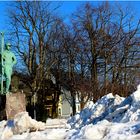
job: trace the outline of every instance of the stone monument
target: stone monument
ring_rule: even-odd
[[[6,115],[8,120],[10,120],[9,122],[13,122],[11,120],[13,120],[16,114],[26,111],[25,99],[25,95],[24,94],[20,92],[14,93],[12,93],[9,89],[11,82],[11,77],[13,69],[13,66],[17,63],[15,55],[11,50],[10,52],[11,45],[10,43],[6,43],[5,48],[4,50],[4,33],[1,32],[1,43],[0,50],[1,58],[0,56],[1,61],[0,66],[0,78],[1,82],[0,89],[0,93],[2,96],[6,96]],[[10,124],[12,123],[7,123]]]

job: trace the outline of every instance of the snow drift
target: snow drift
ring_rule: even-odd
[[[15,115],[15,117],[13,121],[14,125],[13,123],[14,126],[7,125],[9,121],[10,121],[12,120],[7,121],[3,121],[2,125],[3,129],[3,131],[1,135],[1,139],[7,139],[15,134],[21,134],[25,132],[40,130],[44,130],[45,128],[45,123],[41,122],[39,122],[31,118],[28,114],[28,112],[20,112],[22,113],[17,113],[19,114]]]
[[[118,95],[113,96],[112,93],[108,93],[110,94],[104,96],[100,99],[94,104],[91,102],[79,113],[78,113],[73,117],[71,117],[68,121],[69,125],[70,123],[71,128],[79,128],[85,125],[92,124],[90,123],[95,124],[100,121],[105,120],[109,121],[110,122],[127,122],[136,121],[140,120],[140,84],[137,88],[137,91],[136,91],[132,94],[126,98],[121,97]]]
[[[79,113],[72,117],[68,120],[68,124],[70,125],[73,132],[69,133],[68,137],[72,139],[82,139],[80,138],[89,139],[119,139],[126,138],[126,136],[129,136],[129,138],[132,138],[132,136],[136,135],[138,136],[140,132],[140,84],[137,88],[137,91],[136,91],[132,94],[126,98],[121,97],[117,95],[113,96],[112,93],[108,93],[110,94],[104,96],[100,99],[94,104],[91,102]]]

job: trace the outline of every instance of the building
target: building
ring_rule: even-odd
[[[69,91],[65,88],[62,87],[61,90],[62,94],[60,95],[58,108],[59,112],[59,117],[66,118],[70,116],[71,116],[72,112],[72,100],[71,96],[70,91]],[[80,104],[77,94],[76,95],[76,112],[80,112]]]

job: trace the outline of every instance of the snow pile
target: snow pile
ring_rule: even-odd
[[[106,120],[102,120],[104,121],[99,122],[95,125],[92,124],[86,125],[80,129],[74,129],[70,130],[70,131],[67,135],[67,139],[76,140],[84,139],[91,140],[125,140],[131,140],[140,139],[140,123],[137,122],[133,123],[115,123],[109,122]]]
[[[45,128],[45,123],[41,122],[39,122],[33,119],[29,116],[28,112],[22,112],[18,114],[17,114],[14,119],[15,126],[13,130],[13,131],[15,134],[19,134],[25,132],[29,130],[29,131],[44,130]]]
[[[71,128],[80,128],[84,126],[93,123],[91,124],[96,124],[96,123],[105,119],[106,120],[110,122],[123,122],[121,123],[127,122],[136,121],[140,120],[140,84],[137,88],[137,91],[136,91],[132,94],[126,98],[121,97],[118,95],[113,96],[112,93],[110,93],[104,96],[100,99],[94,104],[90,102],[90,104],[85,107],[82,111],[69,119],[68,122],[70,124]]]
[[[110,140],[121,139],[136,139],[140,138],[140,84],[137,88],[137,91],[136,91],[132,94],[126,98],[123,98],[117,95],[113,96],[111,93],[107,95],[104,96],[100,99],[94,104],[85,107],[80,113],[75,115],[75,116],[70,118],[68,121],[72,129],[67,136],[70,139],[93,139],[91,140],[98,139],[102,139],[107,140],[112,139]]]
[[[131,100],[131,105],[129,109],[129,111],[128,109],[124,116],[122,120],[120,121],[122,122],[126,122],[130,121],[131,122],[140,121],[140,84],[137,88],[137,92],[136,90],[130,97],[132,101]]]
[[[22,113],[18,113],[15,117],[13,121],[13,128],[12,126],[8,126],[7,123],[8,123],[12,120],[10,120],[5,123],[4,122],[3,128],[4,126],[3,131],[3,133],[1,135],[1,139],[6,139],[12,136],[14,135],[12,134],[21,134],[25,132],[35,131],[40,130],[45,130],[45,123],[41,122],[39,122],[31,118],[28,114],[28,112],[20,112]]]
[[[94,104],[91,105],[91,103],[87,106],[79,113],[69,119],[68,122],[71,126],[71,128],[80,128],[84,126],[85,125],[92,123],[92,124],[96,124],[97,122],[102,120],[106,118],[107,120],[112,121],[117,121],[118,118],[120,117],[118,115],[117,119],[115,117],[120,113],[118,112],[122,112],[125,110],[121,111],[120,110],[120,105],[121,107],[123,103],[124,105],[125,99],[117,95],[115,96],[112,95],[112,93],[109,94],[104,96],[100,99]],[[116,110],[118,107],[119,109],[116,112]],[[129,107],[124,108],[126,109]],[[113,113],[115,114],[112,114]]]
[[[138,102],[140,102],[140,85],[138,85],[137,88],[137,90],[131,95],[133,100],[133,103]]]
[[[32,122],[30,123],[32,124],[34,122],[37,124],[35,126],[40,127],[37,131],[37,128],[36,130],[32,130],[32,131],[29,129],[24,132],[16,134],[13,133],[13,128],[9,127],[6,126],[7,122],[8,121],[4,121],[0,122],[0,140],[20,140],[18,139],[27,140],[31,140],[33,139],[38,140],[55,139],[53,140],[65,139],[67,132],[68,134],[68,129],[66,128],[61,128],[63,127],[57,128],[59,127],[55,128],[55,126],[60,126],[60,123],[66,125],[66,120],[64,119],[51,119],[47,120],[46,124],[45,125],[45,130],[44,128],[44,124],[39,126],[37,125],[39,122],[36,122],[36,121],[32,119],[32,120],[29,121],[34,121]],[[25,117],[21,117],[23,118],[28,116],[26,116],[27,114],[25,113],[24,115],[23,111],[21,114]],[[52,127],[48,129],[48,126],[52,126]],[[26,127],[25,123],[24,126]],[[32,126],[31,128],[33,128]],[[20,125],[21,127],[21,124]]]

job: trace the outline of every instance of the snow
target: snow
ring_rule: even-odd
[[[7,139],[11,140],[22,139],[30,139],[28,140],[35,139],[62,139],[81,140],[79,139],[96,140],[132,140],[140,139],[140,85],[138,85],[137,90],[129,96],[127,98],[121,97],[118,95],[114,95],[110,93],[104,96],[95,103],[91,101],[87,103],[84,109],[79,113],[74,116],[69,118],[68,120],[64,119],[46,119],[46,123],[38,122],[30,117],[27,112],[22,112],[14,117],[15,128],[7,126],[7,121],[0,121],[0,139]]]

